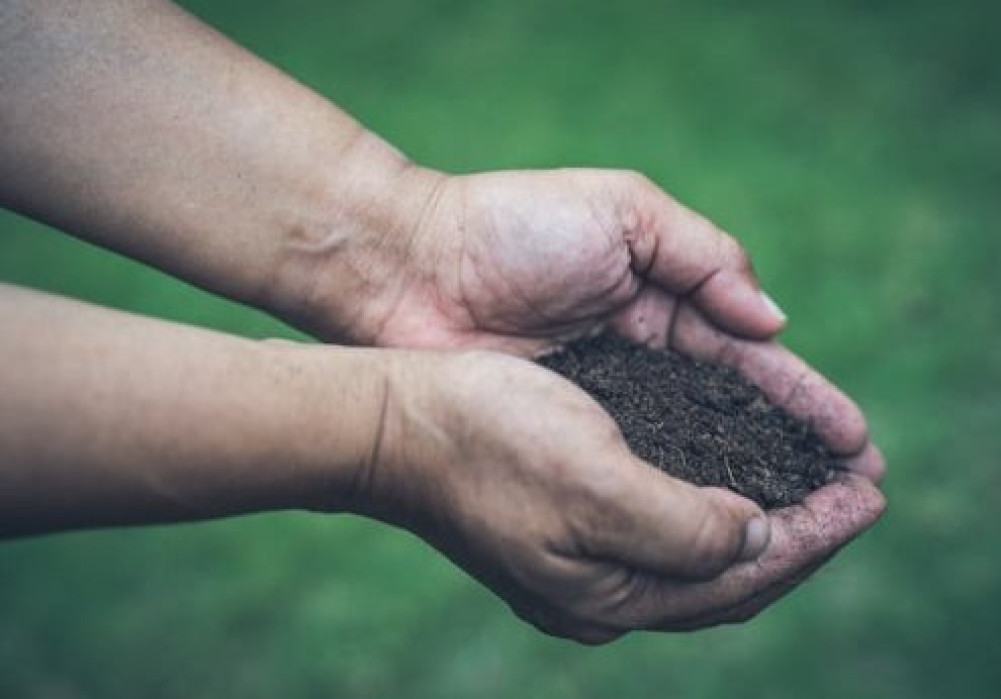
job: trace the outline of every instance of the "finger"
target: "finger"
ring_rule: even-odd
[[[797,574],[775,584],[750,599],[716,613],[692,618],[688,620],[671,623],[670,631],[689,631],[707,628],[723,624],[734,624],[746,622],[783,597],[807,580],[829,560],[834,554],[820,561],[808,566]]]
[[[695,580],[711,579],[740,560],[751,560],[765,548],[769,537],[768,520],[754,503],[730,491],[714,488],[700,488],[670,477],[629,454],[635,468],[620,469],[614,485],[603,484],[604,492],[599,495],[601,506],[589,512],[586,525],[576,539],[585,556],[601,560],[614,561],[630,568],[643,570],[656,575]]]
[[[861,453],[868,441],[866,421],[859,408],[845,395],[790,351],[775,342],[758,342],[742,340],[722,332],[707,322],[702,315],[689,304],[683,303],[678,309],[669,344],[676,350],[702,360],[729,366],[736,369],[747,379],[758,386],[770,401],[783,408],[792,415],[808,423],[836,455],[849,456]]]
[[[508,604],[516,616],[547,635],[572,640],[584,645],[602,645],[615,641],[628,631],[597,623],[590,622],[573,618],[564,611],[554,609],[547,605],[543,606],[537,604],[526,607],[518,605]]]
[[[752,618],[779,599],[783,597],[808,579],[833,558],[845,546],[850,542],[850,538],[834,545],[820,557],[812,561],[794,574],[781,579],[760,593],[747,600],[714,614],[705,615],[672,625],[671,630],[677,631],[704,628],[721,624],[729,624],[742,623]],[[874,505],[880,515],[885,505],[880,497],[874,499]],[[864,485],[865,481],[859,481]]]
[[[772,538],[768,548],[756,561],[735,566],[714,580],[695,584],[649,579],[637,579],[635,597],[619,606],[620,624],[659,630],[672,630],[704,626],[764,594],[763,600],[769,601],[768,592],[784,584],[795,583],[876,521],[885,509],[885,500],[868,479],[849,474],[811,494],[802,505],[775,511],[771,516]]]
[[[281,348],[304,347],[309,346],[308,343],[294,341],[290,339],[277,337],[271,337],[269,338],[264,338],[260,341],[266,345]]]
[[[722,231],[705,218],[680,204],[647,179],[633,175],[629,188],[636,211],[635,225],[627,229],[626,240],[629,246],[634,271],[676,295],[691,295],[692,301],[721,328],[745,337],[761,339],[771,337],[784,326],[786,318],[774,302],[762,291],[747,254],[736,240]]]
[[[651,284],[646,284],[632,301],[621,309],[610,319],[609,326],[616,333],[637,343],[656,349],[662,349],[667,345],[668,334],[678,301],[676,297]]]
[[[886,471],[885,460],[879,448],[870,442],[864,448],[861,452],[844,460],[845,466],[851,471],[867,477],[877,485],[881,483],[885,476]]]

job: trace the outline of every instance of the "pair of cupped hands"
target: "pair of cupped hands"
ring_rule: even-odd
[[[774,339],[786,319],[761,288],[746,254],[736,241],[635,173],[599,170],[504,172],[451,177],[411,168],[400,206],[411,214],[396,218],[373,214],[373,224],[347,235],[302,245],[296,270],[301,290],[293,301],[277,301],[279,314],[320,337],[369,345],[481,351],[404,353],[388,385],[372,453],[355,478],[352,509],[404,527],[419,535],[502,597],[520,617],[549,633],[588,643],[604,643],[632,630],[686,630],[746,620],[797,585],[879,517],[885,504],[877,486],[885,468],[860,411],[847,397]],[[792,414],[809,422],[847,467],[842,475],[794,507],[766,512],[729,490],[696,487],[669,477],[632,455],[613,421],[590,397],[564,379],[525,360],[599,329],[734,367]]]

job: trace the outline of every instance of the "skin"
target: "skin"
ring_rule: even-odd
[[[358,512],[413,531],[505,599],[516,613],[546,632],[590,643],[606,642],[634,629],[683,630],[749,618],[797,584],[882,514],[882,458],[867,437],[864,417],[849,399],[771,338],[786,321],[760,290],[747,256],[735,241],[636,173],[592,170],[488,173],[456,177],[418,166],[324,100],[166,2],[128,0],[2,0],[0,15],[0,203],[231,298],[255,305],[325,340],[402,349],[352,349],[254,342],[107,311],[5,286],[0,298],[0,357],[10,370],[0,375],[0,527],[8,536],[114,524],[189,520],[285,508]],[[694,487],[666,477],[631,456],[612,420],[587,396],[560,378],[518,358],[551,350],[567,339],[605,327],[642,342],[733,365],[791,412],[812,422],[850,471],[799,506],[767,513],[728,491]]]

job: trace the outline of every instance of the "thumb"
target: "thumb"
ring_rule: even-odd
[[[622,472],[631,474],[620,480],[622,487],[601,518],[601,530],[595,533],[590,550],[599,557],[612,559],[626,566],[666,576],[697,580],[712,579],[735,563],[753,560],[766,548],[770,535],[769,521],[755,503],[728,490],[698,487],[671,477],[631,455],[632,464]]]
[[[694,305],[722,329],[751,339],[766,339],[781,330],[787,318],[769,296],[762,291],[748,255],[737,241],[705,218],[677,202],[648,180],[639,176],[630,190],[637,226],[627,234],[633,270],[671,293],[690,297]]]

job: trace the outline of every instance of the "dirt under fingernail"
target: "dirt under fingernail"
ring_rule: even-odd
[[[602,335],[574,342],[559,352],[540,358],[537,362],[571,380],[593,397],[615,419],[633,453],[671,475],[702,486],[727,487],[769,509],[797,504],[844,468],[809,425],[768,401],[761,391],[731,368],[700,362],[671,350],[653,350],[612,335]]]

